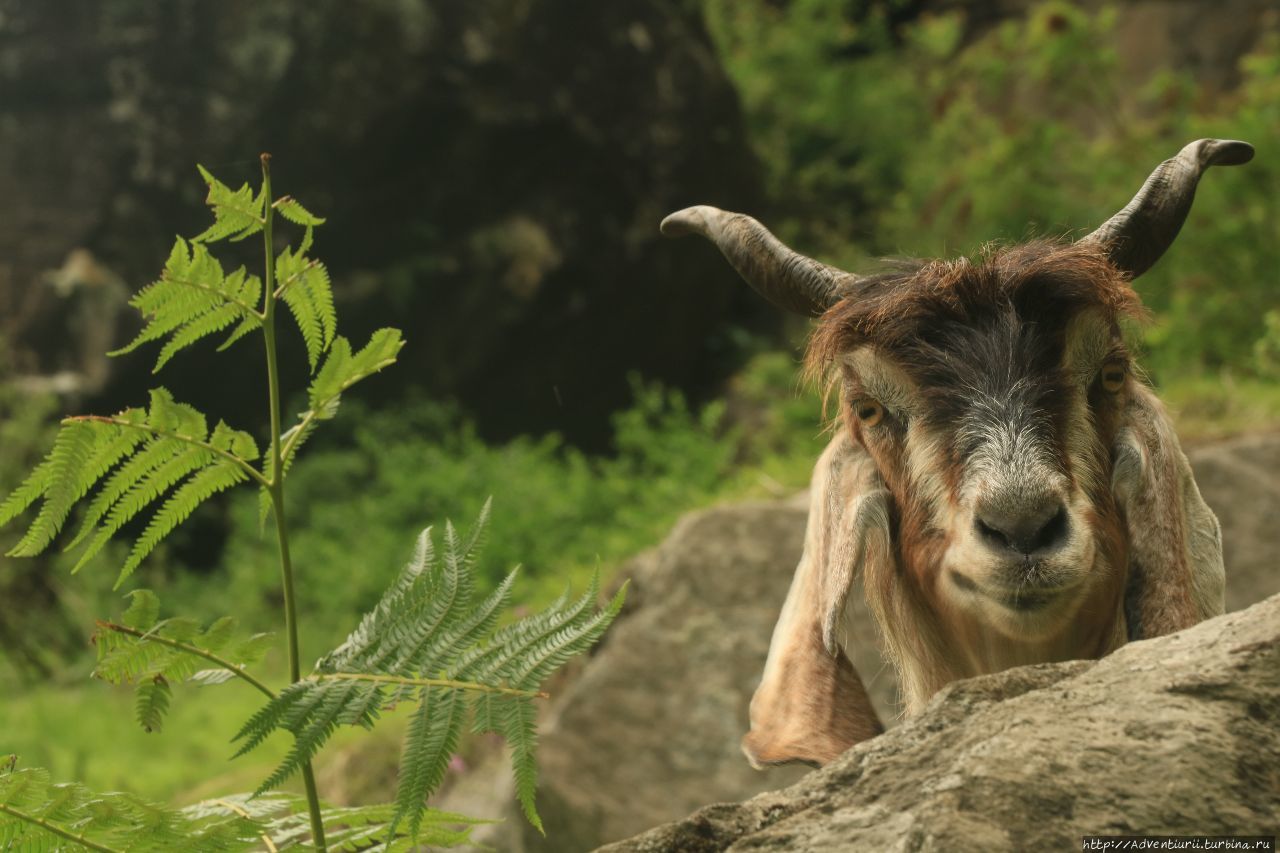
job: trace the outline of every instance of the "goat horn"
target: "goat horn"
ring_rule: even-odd
[[[819,316],[839,300],[858,277],[799,254],[788,248],[756,220],[743,214],[728,212],[709,206],[693,206],[671,214],[661,222],[661,232],[670,238],[695,233],[714,242],[728,261],[750,286],[774,305],[788,311],[810,317]]]
[[[1235,140],[1202,139],[1188,144],[1174,157],[1163,162],[1155,169],[1129,204],[1081,241],[1105,245],[1112,263],[1133,278],[1140,276],[1156,263],[1176,237],[1191,207],[1198,182],[1204,171],[1214,165],[1240,165],[1252,160],[1255,151],[1250,144]]]

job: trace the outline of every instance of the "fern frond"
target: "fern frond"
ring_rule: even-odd
[[[94,638],[98,660],[92,676],[116,684],[137,683],[136,709],[139,721],[147,731],[158,731],[169,705],[172,684],[187,680],[202,684],[218,684],[238,676],[273,700],[277,694],[248,672],[248,667],[260,662],[270,647],[271,634],[237,637],[235,618],[222,617],[203,629],[194,620],[184,619],[159,620],[159,600],[150,590],[136,590],[130,594],[132,601],[119,623],[99,621]],[[197,671],[198,666],[213,663],[216,669]]]
[[[80,784],[54,784],[44,769],[0,770],[0,842],[5,850],[26,851],[58,851],[74,849],[105,851],[141,851],[147,853],[178,850],[203,851],[252,850],[265,829],[257,820],[232,811],[192,813],[167,809],[128,794],[94,792]]]
[[[0,507],[0,524],[7,523],[40,499],[44,501],[25,535],[10,552],[10,556],[33,556],[47,548],[66,522],[73,505],[98,486],[77,532],[68,549],[89,542],[72,571],[78,571],[131,520],[167,496],[135,543],[117,579],[117,587],[167,535],[209,497],[248,479],[266,482],[250,463],[260,455],[256,443],[250,435],[219,423],[210,434],[203,416],[193,408],[176,402],[165,389],[152,390],[150,411],[132,408],[112,417],[87,416],[65,419],[49,456]]]
[[[514,571],[485,598],[475,601],[473,570],[490,514],[487,503],[470,535],[464,538],[448,523],[438,553],[429,528],[419,539],[413,556],[377,604],[341,645],[322,658],[311,676],[288,688],[256,713],[237,735],[242,755],[279,728],[292,732],[296,740],[288,756],[264,783],[263,790],[279,785],[320,750],[338,725],[373,726],[380,711],[405,701],[416,704],[402,749],[400,781],[391,827],[407,826],[409,839],[418,836],[423,827],[426,799],[439,787],[463,726],[474,715],[476,727],[501,733],[511,743],[518,798],[531,822],[541,829],[534,806],[536,711],[532,700],[545,696],[538,686],[558,667],[596,642],[621,609],[626,587],[603,609],[596,609],[598,580],[577,601],[560,600],[550,609],[495,631],[515,577]]]
[[[229,187],[218,180],[202,166],[197,165],[198,170],[210,189],[206,202],[213,210],[216,222],[195,238],[195,242],[212,242],[229,237],[233,241],[242,240],[261,231],[265,224],[265,193],[260,190],[256,198],[246,182],[239,190],[232,191]]]
[[[144,343],[169,338],[161,350],[153,372],[157,372],[177,353],[204,338],[217,333],[239,321],[242,327],[233,338],[260,327],[263,319],[257,307],[262,295],[262,282],[257,276],[247,274],[243,266],[226,276],[221,265],[201,242],[187,243],[178,237],[160,278],[137,293],[129,302],[145,317],[145,327],[129,344],[108,354],[116,356],[132,352]]]
[[[319,421],[331,419],[336,415],[342,393],[360,381],[394,363],[404,343],[399,329],[386,328],[374,332],[367,344],[357,352],[352,352],[350,342],[344,337],[336,337],[328,351],[324,364],[313,379],[308,391],[310,409],[300,414],[298,423],[282,435],[282,469],[287,474],[299,450],[314,431]],[[264,525],[270,512],[269,495],[264,487],[260,495],[260,523]],[[273,460],[268,459],[265,474],[267,481],[274,481],[276,474]]]
[[[323,264],[286,247],[276,259],[277,297],[284,300],[293,315],[306,344],[312,372],[316,369],[320,356],[332,344],[336,329],[336,314],[329,275]]]
[[[164,717],[168,710],[172,693],[168,682],[163,675],[156,675],[149,681],[145,681],[137,686],[135,698],[136,717],[142,728],[149,733],[161,731]]]
[[[433,687],[424,689],[409,725],[403,749],[396,801],[396,811],[391,824],[392,834],[401,820],[407,820],[411,837],[417,836],[426,799],[443,781],[449,761],[456,749],[466,712],[466,704],[463,691],[452,688]]]
[[[544,836],[545,831],[536,809],[536,710],[530,700],[520,699],[507,703],[500,716],[500,732],[510,747],[512,760],[512,770],[516,786],[516,795],[527,820]]]

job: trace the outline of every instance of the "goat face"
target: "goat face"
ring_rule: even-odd
[[[808,353],[811,372],[836,373],[845,428],[837,433],[815,468],[804,551],[774,633],[761,683],[752,700],[744,750],[754,765],[799,761],[821,764],[882,728],[837,633],[854,578],[859,573],[910,714],[950,680],[1024,664],[1103,655],[1129,638],[1158,636],[1223,612],[1223,572],[1219,524],[1202,500],[1165,412],[1148,387],[1134,379],[1119,328],[1141,311],[1130,282],[1157,261],[1182,227],[1201,175],[1209,166],[1247,163],[1253,148],[1242,142],[1199,139],[1159,166],[1125,208],[1076,244],[1037,243],[986,252],[975,261],[932,262],[869,278],[848,273],[792,252],[752,218],[701,205],[674,213],[661,224],[667,236],[697,233],[713,241],[748,284],[780,308],[821,318]]]
[[[967,616],[1011,639],[1038,641],[1062,631],[1086,600],[1104,590],[1115,593],[1123,579],[1124,535],[1110,487],[1110,457],[1130,369],[1119,320],[1138,311],[1136,295],[1096,246],[1037,244],[987,252],[980,260],[927,264],[916,270],[861,280],[855,291],[825,314],[810,346],[811,368],[839,365],[842,416],[852,435],[873,457],[895,507],[890,536],[901,569],[936,610]]]

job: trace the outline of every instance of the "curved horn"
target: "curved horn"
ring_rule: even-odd
[[[710,206],[694,206],[671,214],[661,222],[661,233],[670,237],[696,233],[714,242],[728,261],[750,286],[777,307],[805,316],[816,317],[840,299],[846,288],[857,281],[858,277],[799,254],[788,248],[756,220],[746,215],[724,211]]]
[[[1156,168],[1129,204],[1082,240],[1107,246],[1108,255],[1115,266],[1135,278],[1147,271],[1166,251],[1177,235],[1191,207],[1198,181],[1205,170],[1214,165],[1241,165],[1252,159],[1255,150],[1248,143],[1232,140],[1202,139],[1188,144],[1174,157],[1165,161]]]

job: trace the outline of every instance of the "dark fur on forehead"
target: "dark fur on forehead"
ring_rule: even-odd
[[[812,372],[821,373],[843,354],[867,343],[881,348],[911,370],[911,354],[949,327],[983,327],[1010,313],[1045,330],[1063,330],[1072,316],[1085,309],[1100,309],[1105,321],[1114,323],[1122,316],[1140,317],[1144,313],[1137,296],[1122,273],[1113,266],[1098,246],[1042,240],[1009,247],[987,246],[976,259],[937,260],[901,266],[898,270],[862,280],[856,290],[823,314],[809,346],[807,361]]]

